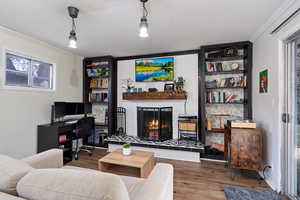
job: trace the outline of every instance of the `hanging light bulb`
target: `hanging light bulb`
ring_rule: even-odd
[[[76,34],[74,30],[73,29],[70,33],[69,40],[69,47],[72,48],[77,48],[77,39]]]
[[[141,20],[140,27],[140,31],[139,36],[143,38],[147,38],[149,36],[148,29],[148,25],[146,17],[143,17]]]
[[[148,29],[148,24],[147,20],[148,12],[146,8],[145,3],[149,0],[141,0],[141,1],[143,5],[143,17],[141,19],[140,25],[139,36],[142,38],[147,38],[149,36]]]
[[[77,42],[76,29],[75,18],[79,17],[78,16],[79,10],[75,7],[70,7],[72,6],[68,7],[69,16],[72,18],[72,29],[69,36],[69,45],[67,45],[71,48],[77,48]]]

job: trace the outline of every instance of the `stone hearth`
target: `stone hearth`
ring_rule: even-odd
[[[204,151],[204,147],[203,143],[186,140],[180,140],[174,139],[163,141],[149,141],[141,140],[140,138],[132,136],[124,135],[114,135],[106,139],[109,144],[119,144],[121,145],[125,143],[125,142],[129,142],[134,146],[144,147],[151,148],[166,149],[183,151],[200,152]]]

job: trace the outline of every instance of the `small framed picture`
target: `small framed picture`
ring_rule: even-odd
[[[165,84],[164,87],[164,91],[166,92],[170,92],[174,91],[174,89],[175,87],[173,83],[169,83],[171,84]]]
[[[260,71],[259,76],[259,92],[262,93],[268,93],[269,88],[269,84],[268,69],[264,69],[266,70]]]

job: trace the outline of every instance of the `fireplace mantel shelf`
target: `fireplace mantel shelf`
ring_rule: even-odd
[[[170,99],[177,100],[183,100],[187,99],[187,93],[185,92],[178,93],[174,92],[134,92],[132,93],[123,93],[123,99],[126,100],[172,100]]]

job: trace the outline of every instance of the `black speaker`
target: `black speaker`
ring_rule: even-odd
[[[159,90],[156,88],[149,88],[148,91],[151,92],[157,92]]]
[[[55,110],[54,112],[55,108],[55,106],[53,105],[51,105],[51,124],[55,123],[54,122],[55,116],[54,117],[55,113],[54,115]]]

